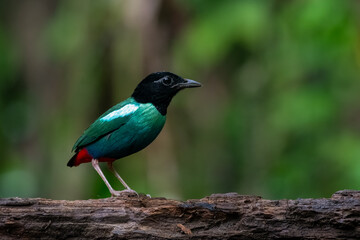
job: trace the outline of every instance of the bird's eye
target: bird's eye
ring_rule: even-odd
[[[165,76],[162,80],[163,85],[167,86],[171,85],[173,81],[172,78],[166,77]]]

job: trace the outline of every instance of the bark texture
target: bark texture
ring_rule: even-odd
[[[356,239],[360,239],[360,191],[345,190],[337,192],[329,199],[266,200],[256,196],[245,196],[234,193],[222,194],[215,194],[198,200],[178,201],[161,198],[149,198],[145,196],[127,196],[115,198],[68,201],[62,200],[10,198],[6,199],[0,199],[0,239],[37,239],[41,238],[52,239],[86,238],[97,239],[214,239]]]

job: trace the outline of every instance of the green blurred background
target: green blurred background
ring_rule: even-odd
[[[130,186],[139,192],[176,199],[199,198],[213,193],[234,192],[259,195],[270,199],[287,198],[328,197],[339,189],[360,189],[360,1],[354,0],[171,0],[26,0],[20,1],[0,0],[0,197],[43,197],[59,199],[79,199],[109,197],[108,189],[89,163],[76,168],[69,168],[65,165],[72,155],[70,151],[73,144],[89,124],[108,108],[130,96],[137,83],[148,74],[155,71],[170,71],[203,83],[203,88],[182,91],[171,103],[165,128],[153,144],[143,151],[116,162],[115,167]],[[104,171],[116,189],[123,188],[103,166]]]

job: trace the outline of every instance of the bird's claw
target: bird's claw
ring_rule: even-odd
[[[125,195],[129,197],[131,196],[135,196],[139,197],[139,194],[135,191],[131,189],[124,189],[126,190],[119,191],[115,191],[115,190],[111,192],[112,197],[116,197],[123,196]]]

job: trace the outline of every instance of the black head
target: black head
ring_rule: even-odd
[[[172,73],[168,72],[157,72],[149,75],[143,80],[139,83],[134,92],[132,96],[137,102],[142,103],[152,103],[159,111],[163,115],[165,115],[167,111],[167,108],[173,97],[181,90],[185,88],[199,87],[202,85],[194,80],[184,79]]]

